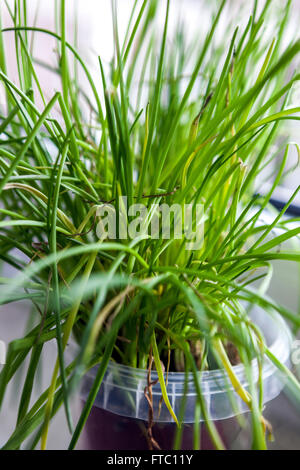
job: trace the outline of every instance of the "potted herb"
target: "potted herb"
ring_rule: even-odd
[[[250,411],[253,448],[264,449],[272,427],[263,417],[264,403],[276,396],[282,387],[277,371],[298,395],[300,386],[289,370],[289,334],[285,319],[299,327],[299,317],[267,297],[266,291],[271,278],[273,260],[299,261],[299,254],[281,250],[281,243],[299,235],[300,227],[291,229],[282,216],[299,189],[268,225],[259,221],[284,173],[290,146],[281,125],[289,119],[298,120],[299,107],[289,105],[290,92],[300,77],[293,72],[300,50],[299,40],[285,46],[283,39],[289,24],[289,1],[271,41],[263,25],[271,12],[270,1],[257,13],[257,1],[245,29],[234,29],[220,41],[216,33],[227,1],[221,2],[205,37],[189,42],[182,27],[176,29],[173,38],[167,34],[171,3],[166,0],[163,32],[159,33],[156,21],[162,10],[155,0],[134,3],[125,38],[119,41],[116,5],[113,1],[114,57],[108,70],[100,59],[97,81],[66,35],[66,2],[61,0],[56,33],[27,23],[26,2],[15,1],[15,8],[9,11],[13,25],[1,31],[1,79],[6,95],[5,107],[1,110],[0,183],[2,219],[0,223],[1,258],[20,272],[12,279],[1,278],[1,305],[21,299],[31,299],[36,315],[35,325],[21,339],[11,342],[0,378],[0,402],[9,383],[29,356],[15,428],[3,449],[17,449],[31,435],[30,446],[46,448],[50,420],[63,405],[70,430],[70,449],[74,449],[89,416],[86,447],[99,448],[224,448],[230,446],[226,424],[233,425],[233,417]],[[50,98],[44,95],[30,43],[44,34],[56,39],[59,58],[57,70],[63,87]],[[32,390],[45,343],[56,339],[58,354],[49,387],[32,406]],[[18,60],[19,84],[10,79],[5,62],[5,35],[14,33]],[[282,154],[269,192],[261,195],[256,183],[275,156],[274,144]],[[82,382],[83,410],[77,422],[73,426],[69,398]],[[69,364],[65,356],[73,337],[79,345]],[[78,80],[79,70],[85,75],[85,82]]]

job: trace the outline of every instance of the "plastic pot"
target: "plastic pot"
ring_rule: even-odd
[[[99,392],[87,422],[79,448],[105,450],[143,450],[149,448],[147,433],[149,406],[144,391],[147,384],[147,371],[133,368],[110,362]],[[247,406],[238,396],[222,370],[212,370],[199,373],[203,395],[211,418],[215,423],[227,448],[230,448],[238,427],[235,416],[249,411]],[[192,375],[188,376],[187,391],[185,395],[185,373],[170,372],[168,376],[167,388],[169,399],[177,416],[183,416],[182,449],[193,449],[193,427],[197,396]],[[289,365],[290,346],[291,338],[285,322],[276,314],[269,314],[257,307],[251,315],[253,321],[263,332],[270,350],[284,365]],[[153,436],[163,451],[173,449],[176,426],[169,412],[161,399],[161,389],[158,382],[152,387],[154,417]],[[264,404],[277,397],[284,386],[284,379],[273,364],[266,358],[263,368],[264,394]],[[80,400],[85,401],[98,369],[93,368],[84,378]],[[201,449],[209,449],[213,447],[204,425],[201,428]],[[243,366],[239,364],[233,368],[243,387],[248,388]],[[254,358],[252,364],[254,377],[258,376],[257,362]],[[154,370],[151,375],[152,382],[158,377]]]

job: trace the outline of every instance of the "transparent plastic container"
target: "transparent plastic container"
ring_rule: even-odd
[[[147,382],[147,371],[133,368],[110,362],[87,424],[87,433],[88,437],[85,441],[86,448],[121,449],[129,449],[127,441],[128,435],[131,443],[134,435],[135,445],[130,449],[140,449],[136,434],[142,436],[143,423],[147,426],[149,407],[144,392]],[[225,422],[234,422],[228,418],[250,411],[247,406],[239,397],[223,371],[219,370],[199,372],[199,378],[207,409],[212,420],[218,422],[221,433]],[[184,393],[186,376],[184,373],[170,372],[168,376],[167,391],[171,405],[177,416],[181,416],[182,402],[185,396],[185,407],[183,423],[191,436],[187,437],[184,449],[192,449],[192,433],[197,395],[192,374],[188,375],[188,384],[186,396]],[[291,339],[288,328],[280,316],[274,313],[268,314],[262,309],[256,308],[251,317],[254,323],[260,328],[264,335],[270,350],[282,362],[289,367],[289,362]],[[175,424],[165,404],[161,402],[162,393],[159,382],[152,387],[154,418],[156,435],[160,435],[161,440],[165,439],[166,433],[173,437],[175,428]],[[279,373],[277,368],[266,358],[263,368],[264,394],[264,404],[273,399],[280,393],[284,385],[284,377]],[[94,380],[98,368],[92,368],[84,379],[80,398],[85,401]],[[233,366],[236,375],[244,388],[249,389],[242,364]],[[114,426],[113,435],[118,436],[116,441],[109,439],[109,423]],[[254,378],[258,376],[257,359],[252,362]],[[207,448],[212,448],[205,434],[202,440]],[[173,448],[171,442],[167,441],[164,446],[166,450]],[[151,376],[152,382],[157,379],[156,371],[152,371]],[[100,444],[104,440],[107,444]],[[135,423],[135,432],[132,424]],[[224,441],[228,435],[227,430]]]
[[[108,368],[94,405],[98,407],[119,415],[144,420],[148,420],[148,403],[144,395],[144,391],[147,384],[147,371],[133,368],[111,362]],[[236,411],[232,406],[228,391],[232,393],[238,406],[239,414],[248,411],[248,407],[238,396],[222,370],[213,370],[199,373],[203,395],[212,420],[222,420],[236,415]],[[281,362],[288,366],[290,351],[290,335],[286,324],[279,316],[266,314],[263,310],[257,309],[254,321],[262,330],[271,351]],[[264,403],[268,402],[277,396],[284,386],[283,378],[272,363],[267,358],[263,368],[264,390]],[[180,414],[180,406],[184,395],[185,373],[169,372],[168,377],[167,392],[172,406],[176,414]],[[155,422],[174,422],[166,406],[159,406],[162,394],[159,382],[152,387],[154,414]],[[188,375],[188,388],[184,422],[189,423],[194,423],[194,410],[197,395],[192,374]],[[93,367],[85,377],[80,397],[85,401],[98,369]],[[232,366],[242,385],[247,389],[247,382],[242,364]],[[254,358],[253,363],[254,378],[258,373],[257,362]],[[151,376],[152,382],[157,379],[157,373],[152,371]]]

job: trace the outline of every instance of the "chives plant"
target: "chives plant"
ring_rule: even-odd
[[[55,1],[56,31],[47,30],[27,21],[29,1],[1,2],[13,24],[0,33],[0,77],[5,98],[0,111],[0,191],[1,195],[0,258],[19,272],[13,279],[1,278],[0,300],[2,305],[22,299],[31,300],[35,320],[34,325],[24,336],[9,345],[6,364],[0,373],[0,404],[8,385],[21,367],[26,367],[26,375],[20,395],[15,430],[7,439],[4,449],[18,449],[30,435],[32,448],[40,445],[45,450],[50,420],[63,405],[70,430],[70,449],[74,448],[92,407],[110,360],[137,368],[148,369],[153,362],[158,373],[164,402],[177,422],[166,393],[164,370],[192,372],[197,385],[198,371],[221,368],[251,412],[254,449],[266,449],[266,428],[261,397],[263,381],[261,376],[255,384],[251,362],[255,356],[261,364],[266,356],[285,374],[296,395],[300,396],[300,386],[292,374],[270,352],[263,335],[251,320],[245,305],[258,305],[267,311],[276,311],[298,329],[300,317],[265,296],[272,272],[272,260],[300,261],[300,254],[282,250],[281,243],[299,235],[300,227],[292,228],[283,215],[298,191],[299,186],[280,214],[275,212],[272,224],[258,223],[276,188],[283,179],[290,148],[285,125],[291,120],[299,121],[300,106],[290,105],[293,89],[300,77],[296,69],[300,48],[297,37],[287,45],[285,40],[289,26],[291,0],[283,6],[269,36],[265,26],[275,19],[269,0],[259,11],[256,0],[247,24],[240,28],[227,18],[229,1],[217,1],[206,35],[189,40],[184,27],[180,22],[172,35],[167,31],[172,1],[134,0],[125,37],[120,39],[118,29],[118,2],[112,1],[114,56],[108,66],[99,56],[97,76],[91,71],[77,51],[76,43],[68,42],[66,31],[66,1]],[[192,216],[192,230],[204,234],[197,249],[187,249],[190,241],[186,235],[176,237],[177,218],[172,211],[169,220],[170,238],[164,237],[157,210],[163,204],[183,208],[188,204],[195,216],[197,204],[202,206],[201,224]],[[37,64],[60,76],[61,89],[46,97],[44,83],[40,82],[34,50],[43,34],[57,41],[57,60],[54,70],[47,62]],[[33,405],[31,400],[44,345],[54,339],[57,343],[57,356],[49,386]],[[69,402],[84,373],[95,364],[99,365],[97,376],[78,422],[73,425]],[[222,440],[206,408],[201,389],[198,385],[199,409],[216,448],[223,448]],[[15,41],[18,81],[12,81],[5,63],[7,36]],[[134,237],[124,236],[124,226],[131,226],[135,216],[127,209],[134,204],[147,209],[147,217],[138,221],[139,229]],[[105,209],[109,215],[113,209],[123,217],[117,218],[114,236],[106,236],[98,212]],[[234,372],[232,349],[249,378],[251,394],[240,387]],[[280,154],[280,164],[273,168],[271,188],[267,194],[260,193],[261,177]],[[79,343],[78,354],[66,368],[65,349],[73,337]],[[158,33],[157,20],[163,6],[164,28]],[[155,237],[148,231],[155,218],[160,224]],[[226,33],[220,42],[221,20],[227,22]],[[261,283],[258,291],[251,285]]]

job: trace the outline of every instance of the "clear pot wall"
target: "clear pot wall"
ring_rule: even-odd
[[[147,433],[149,407],[144,392],[147,382],[147,371],[133,368],[110,362],[99,392],[88,420],[79,447],[89,449],[116,450],[140,450],[148,448]],[[198,373],[207,409],[219,432],[227,448],[231,447],[231,443],[238,431],[238,425],[234,416],[248,412],[247,406],[236,393],[225,374],[220,369]],[[184,415],[182,411],[185,385],[185,373],[169,372],[167,389],[170,402],[177,416],[183,416],[182,449],[193,449],[193,443],[195,408],[197,397],[192,374],[188,375],[188,390],[185,396]],[[258,307],[251,316],[253,320],[263,332],[270,350],[283,363],[289,366],[290,344],[290,336],[287,326],[277,314],[268,314]],[[173,449],[176,426],[164,403],[161,404],[161,389],[159,383],[152,387],[154,417],[153,436],[163,450]],[[264,392],[264,404],[273,399],[280,393],[284,385],[284,379],[271,362],[266,358],[263,368]],[[85,376],[81,392],[81,398],[83,403],[87,396],[98,368],[94,368]],[[213,447],[204,425],[202,425],[200,447],[209,449]],[[234,369],[237,376],[246,390],[248,388],[243,366],[238,364]],[[258,375],[257,362],[253,359],[253,369],[254,377]],[[158,375],[153,371],[150,377],[154,382]]]

